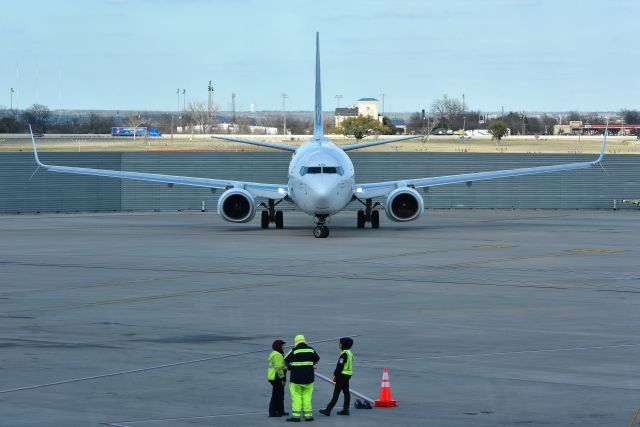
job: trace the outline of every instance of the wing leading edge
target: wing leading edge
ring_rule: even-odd
[[[596,160],[591,162],[580,162],[546,166],[533,167],[494,171],[471,173],[434,177],[403,180],[374,183],[360,184],[356,184],[354,193],[357,198],[362,199],[385,196],[396,188],[403,187],[422,188],[460,183],[468,183],[478,181],[546,173],[584,169],[601,166],[605,151],[608,128],[605,128],[600,154]]]
[[[268,198],[276,200],[282,199],[288,195],[288,185],[283,185],[249,182],[192,177],[149,173],[133,172],[98,169],[75,167],[52,165],[48,165],[41,162],[38,155],[36,143],[30,126],[31,135],[35,160],[39,168],[42,168],[48,171],[66,173],[125,179],[139,180],[143,181],[163,183],[171,185],[182,185],[215,189],[244,188],[255,196]]]

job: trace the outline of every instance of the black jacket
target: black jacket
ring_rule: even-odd
[[[290,382],[296,384],[310,384],[314,382],[314,366],[320,359],[318,355],[313,348],[304,343],[300,343],[290,351],[287,354],[284,359],[290,373]]]

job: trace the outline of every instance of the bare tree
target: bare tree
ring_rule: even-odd
[[[218,106],[213,104],[210,112],[207,105],[201,101],[189,101],[187,109],[190,120],[193,125],[199,128],[199,129],[202,134],[209,132],[214,122],[214,118],[218,110]]]
[[[441,125],[448,128],[452,128],[456,125],[459,125],[464,114],[464,106],[462,102],[454,98],[450,98],[445,93],[442,98],[433,101],[431,109],[434,116]]]
[[[141,126],[147,120],[144,113],[137,112],[135,113],[130,113],[125,120],[127,127],[133,128],[133,136],[135,142],[137,128]]]

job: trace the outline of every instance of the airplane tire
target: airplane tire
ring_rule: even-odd
[[[264,229],[268,229],[269,227],[270,220],[269,219],[269,213],[266,211],[262,211],[261,214],[261,228]]]
[[[320,237],[325,238],[327,238],[329,235],[329,227],[325,226],[323,226],[323,235]]]
[[[362,229],[365,227],[365,215],[364,210],[358,210],[357,213],[357,228]]]
[[[371,225],[373,229],[378,229],[380,224],[379,222],[380,220],[380,214],[378,210],[373,210],[371,214]]]
[[[284,224],[283,212],[281,211],[276,211],[275,216],[275,221],[276,229],[282,229]]]
[[[313,233],[314,237],[318,238],[322,238],[324,233],[323,227],[321,226],[316,226],[315,228],[314,226]]]

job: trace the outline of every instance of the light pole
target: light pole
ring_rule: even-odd
[[[335,95],[335,99],[337,100],[337,108],[340,108],[340,102],[343,97],[343,95]]]
[[[385,106],[385,94],[383,93],[381,94],[382,102],[382,113],[384,116]]]
[[[281,95],[282,97],[283,118],[283,135],[287,135],[286,118],[286,105],[285,103],[288,96],[284,91]]]
[[[178,100],[177,113],[178,111],[179,117],[179,125],[182,131],[182,125],[181,118],[182,118],[180,114],[180,89],[178,88],[176,92]]]
[[[182,90],[183,100],[183,111],[187,110],[186,109],[186,89],[184,89]]]
[[[522,135],[526,134],[525,133],[525,116],[526,118],[525,112],[522,112]]]
[[[13,115],[13,98],[14,90],[13,86],[10,90],[10,96],[11,100],[10,103],[10,107],[11,115]]]

